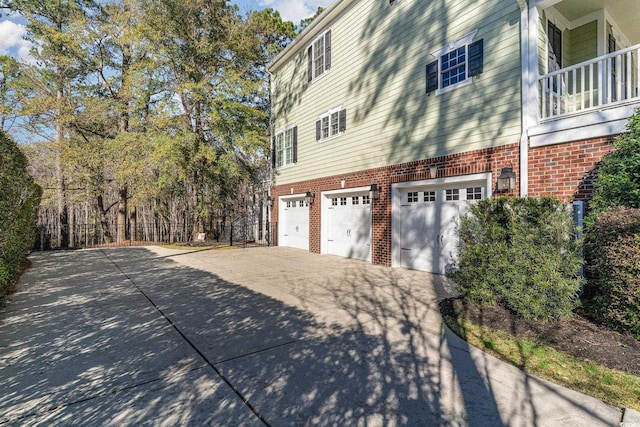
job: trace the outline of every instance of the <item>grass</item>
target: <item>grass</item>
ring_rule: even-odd
[[[597,398],[609,404],[619,408],[628,407],[640,412],[640,377],[624,372],[597,365],[593,363],[536,343],[526,339],[516,337],[505,332],[474,324],[465,319],[458,319],[448,316],[444,319],[448,326],[457,334],[473,345],[532,374],[569,388]]]

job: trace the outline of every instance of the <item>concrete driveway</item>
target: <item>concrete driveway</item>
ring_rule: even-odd
[[[528,375],[471,347],[443,328],[436,302],[448,292],[440,277],[421,272],[385,268],[361,262],[285,248],[232,249],[185,252],[151,247],[40,253],[32,255],[33,266],[23,277],[20,290],[0,313],[0,425],[296,425],[417,426],[463,425],[478,426],[576,426],[619,425],[621,411],[594,399]]]

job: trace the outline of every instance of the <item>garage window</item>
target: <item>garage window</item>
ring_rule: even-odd
[[[446,192],[446,200],[449,201],[455,201],[460,200],[459,189],[447,189]]]
[[[474,187],[472,188],[467,188],[466,195],[466,199],[469,200],[481,200],[482,198],[482,188],[480,187]]]
[[[436,200],[436,195],[435,191],[425,191],[424,194],[424,202],[435,202]]]
[[[354,196],[353,198],[352,196],[352,205],[359,205],[359,198],[358,196]]]
[[[418,192],[408,192],[407,195],[407,202],[410,203],[418,202]]]
[[[343,206],[347,205],[347,198],[345,197],[341,197],[340,200],[340,205]]]
[[[363,205],[367,205],[370,204],[370,197],[369,195],[365,195],[361,197],[363,198],[362,203]]]

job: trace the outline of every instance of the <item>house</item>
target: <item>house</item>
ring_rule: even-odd
[[[602,156],[611,150],[614,136],[624,131],[626,120],[640,104],[640,26],[637,0],[388,0],[337,0],[307,27],[269,66],[272,82],[272,155],[274,176],[272,222],[277,223],[277,244],[327,254],[363,259],[378,264],[443,273],[455,255],[455,226],[472,201],[501,194],[538,196],[551,193],[567,201],[589,200],[592,174]]]

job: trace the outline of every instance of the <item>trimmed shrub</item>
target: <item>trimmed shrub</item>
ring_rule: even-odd
[[[14,142],[7,137],[4,133],[0,132],[0,192],[0,300],[4,297],[11,283],[15,280],[17,268],[33,245],[35,239],[36,229],[37,211],[41,195],[41,189],[27,172],[27,159]]]
[[[471,207],[469,214],[462,219],[459,228],[459,257],[453,269],[447,275],[454,280],[457,289],[467,301],[473,304],[499,304],[525,319],[545,320],[568,318],[579,303],[578,294],[584,280],[576,276],[582,263],[579,253],[579,243],[575,237],[576,230],[571,216],[565,204],[552,197],[527,198],[501,197],[483,200]]]
[[[588,223],[593,223],[599,213],[621,206],[629,208],[640,208],[640,109],[629,119],[626,133],[619,136],[614,143],[615,150],[603,157],[602,161],[594,181],[594,193],[589,205],[591,210]]]
[[[586,307],[595,320],[605,324],[617,330],[628,332],[640,340],[640,209],[619,208],[613,211],[600,214],[594,224],[589,227],[586,237],[585,249],[589,262],[587,269],[589,276]]]

